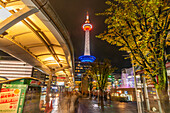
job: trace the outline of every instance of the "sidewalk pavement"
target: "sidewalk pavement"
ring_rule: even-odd
[[[99,106],[97,101],[96,100],[82,99],[80,101],[78,113],[132,113],[137,113],[137,107],[135,102],[116,102],[114,101],[109,104],[109,102],[104,102],[105,106],[104,107],[104,111],[102,112],[101,107]]]

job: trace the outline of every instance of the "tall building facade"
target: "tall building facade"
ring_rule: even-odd
[[[84,75],[85,77],[85,73],[86,71],[90,66],[88,62],[75,61],[75,87],[77,90],[81,90],[81,89],[82,83],[81,85]]]
[[[31,77],[33,68],[34,67],[25,62],[19,60],[15,58],[0,50],[0,78],[3,77],[9,80],[18,78],[23,77]]]

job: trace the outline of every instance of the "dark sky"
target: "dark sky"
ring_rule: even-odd
[[[113,66],[115,66],[119,68],[118,72],[120,72],[120,71],[122,68],[131,67],[130,62],[129,60],[125,60],[122,55],[124,55],[127,53],[125,52],[120,52],[118,47],[111,45],[105,41],[103,41],[95,37],[97,35],[101,33],[106,29],[106,25],[104,23],[105,17],[101,16],[95,16],[95,13],[103,12],[107,7],[107,5],[105,5],[105,0],[50,0],[50,2],[58,14],[60,18],[66,27],[69,33],[73,44],[75,55],[76,58],[84,54],[84,32],[81,27],[85,20],[86,13],[88,10],[90,18],[90,22],[93,24],[93,28],[91,32],[90,33],[90,43],[91,55],[95,56],[97,59],[102,60],[105,58],[107,58],[111,60]]]

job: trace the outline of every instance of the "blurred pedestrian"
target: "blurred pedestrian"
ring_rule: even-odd
[[[104,91],[104,100],[107,101],[107,91]]]
[[[70,94],[66,95],[59,101],[58,108],[59,113],[69,113],[70,111],[70,107],[71,101]]]
[[[71,98],[70,111],[70,113],[77,113],[79,101],[78,94],[77,92],[73,92],[73,96],[72,94]]]
[[[111,104],[111,95],[110,91],[108,95],[109,99],[109,103]]]

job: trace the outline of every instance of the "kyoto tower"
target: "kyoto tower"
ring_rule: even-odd
[[[92,24],[90,24],[88,12],[87,11],[86,20],[82,27],[85,32],[85,42],[84,55],[80,56],[79,59],[80,60],[82,61],[80,62],[94,62],[96,58],[95,57],[90,55],[90,31],[91,31],[93,27]]]

